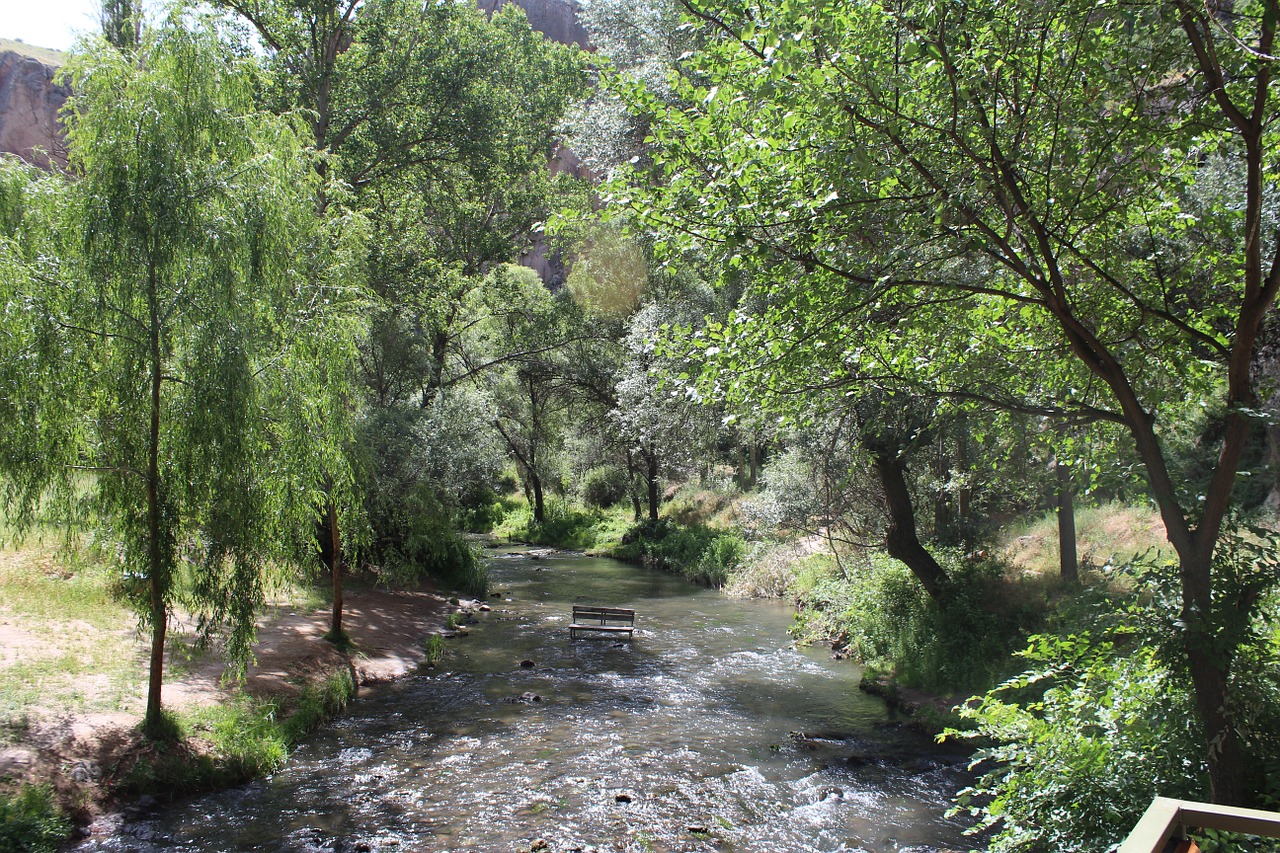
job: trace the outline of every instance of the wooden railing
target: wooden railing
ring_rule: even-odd
[[[1280,813],[1157,797],[1148,808],[1131,833],[1119,848],[1117,853],[1164,853],[1172,839],[1185,837],[1188,828],[1212,829],[1280,839]]]

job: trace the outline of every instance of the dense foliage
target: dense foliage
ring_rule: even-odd
[[[22,788],[13,795],[0,794],[0,850],[9,853],[52,853],[60,848],[71,828],[71,822],[58,806],[49,787],[30,785]]]
[[[3,426],[0,431],[7,500],[19,519],[29,519],[49,489],[71,501],[80,498],[78,472],[95,474],[94,519],[121,541],[123,572],[140,580],[134,603],[152,640],[148,725],[159,725],[164,646],[170,614],[180,597],[210,630],[230,622],[226,650],[235,662],[247,660],[268,557],[293,540],[314,502],[306,490],[333,434],[307,434],[306,412],[352,353],[357,328],[349,242],[359,227],[346,217],[316,218],[319,182],[306,148],[309,134],[292,119],[260,111],[253,102],[258,70],[208,28],[191,30],[173,20],[147,36],[135,54],[100,43],[71,62],[67,69],[76,93],[66,115],[74,181],[33,174],[6,162],[6,229],[0,251],[3,274]]]
[[[1212,9],[1188,3],[1138,5],[747,3],[728,8],[691,1],[686,7],[706,39],[660,90],[621,77],[614,88],[651,126],[646,155],[615,183],[611,197],[664,235],[668,259],[695,249],[711,254],[748,293],[739,310],[689,336],[708,358],[703,384],[745,400],[794,412],[811,406],[812,393],[840,388],[843,402],[895,398],[926,414],[945,406],[993,407],[1077,425],[1106,422],[1122,425],[1179,557],[1181,646],[1203,735],[1212,798],[1243,803],[1254,757],[1243,747],[1243,724],[1226,700],[1236,640],[1220,633],[1214,616],[1244,603],[1214,572],[1213,559],[1256,417],[1259,389],[1251,369],[1263,320],[1280,286],[1270,174],[1276,100],[1269,58],[1279,15],[1270,1],[1235,7],[1226,23]],[[896,452],[882,441],[870,449],[890,508],[887,544],[937,597],[946,579],[917,540],[902,480],[907,435],[898,434]],[[1199,480],[1175,480],[1163,420],[1179,413],[1188,396],[1225,412],[1211,441],[1216,452]]]
[[[967,558],[954,553],[942,557],[949,573],[950,595],[940,602],[928,595],[902,564],[875,554],[863,564],[848,567],[844,574],[831,572],[810,576],[792,590],[798,601],[797,625],[802,636],[829,640],[842,650],[876,670],[888,669],[900,685],[921,688],[940,695],[955,695],[984,689],[1008,674],[1009,657],[1043,610],[1037,603],[1020,601],[1004,577],[1004,567],[998,561]]]
[[[961,712],[977,724],[972,735],[996,744],[978,751],[984,773],[959,803],[980,818],[979,827],[996,827],[993,850],[1054,850],[1069,842],[1082,849],[1106,851],[1155,796],[1198,798],[1209,768],[1195,746],[1204,735],[1193,709],[1185,659],[1180,653],[1180,628],[1171,616],[1178,595],[1165,567],[1148,558],[1117,570],[1133,585],[1128,604],[1095,609],[1092,627],[1070,635],[1036,635],[1020,656],[1031,666]],[[1276,678],[1274,617],[1277,557],[1275,537],[1261,530],[1242,536],[1234,530],[1226,536],[1215,561],[1222,576],[1253,591],[1259,612],[1224,614],[1222,629],[1237,636],[1228,699],[1254,760],[1245,783],[1263,805],[1274,806],[1280,796],[1280,681]],[[1204,845],[1213,850],[1221,840],[1210,836]]]
[[[829,640],[907,687],[987,693],[964,710],[984,743],[982,775],[961,803],[1001,850],[1108,849],[1155,793],[1271,806],[1280,795],[1276,541],[1266,530],[1231,527],[1280,493],[1273,305],[1280,283],[1275,3],[928,2],[594,0],[583,8],[595,55],[544,41],[512,3],[488,16],[468,3],[397,0],[216,0],[217,14],[182,13],[144,29],[131,1],[103,7],[110,42],[86,39],[68,65],[70,173],[46,175],[5,159],[0,171],[0,497],[20,526],[54,502],[119,546],[121,583],[153,640],[148,721],[162,730],[160,687],[170,613],[184,607],[243,661],[269,566],[331,572],[334,640],[341,640],[343,572],[482,594],[488,577],[464,529],[545,544],[599,549],[712,586],[793,597],[802,634]],[[1102,571],[1112,554],[1076,553],[1076,500],[1151,502],[1168,548],[1123,571]],[[991,543],[1012,517],[1056,513],[1060,577],[1031,583]],[[262,707],[211,724],[243,773],[270,767],[293,737]],[[603,185],[579,181],[564,134]],[[137,769],[154,784],[183,769],[163,761]],[[340,690],[306,704],[308,720],[346,699]]]

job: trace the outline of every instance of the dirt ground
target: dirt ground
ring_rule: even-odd
[[[443,629],[446,616],[453,608],[440,596],[429,590],[391,591],[370,588],[346,590],[343,626],[355,644],[346,655],[321,638],[329,628],[330,610],[272,613],[260,624],[254,662],[247,671],[242,690],[255,697],[288,699],[309,682],[321,681],[340,670],[351,668],[359,685],[388,681],[410,672],[425,660],[423,638]],[[9,734],[7,745],[0,745],[0,780],[11,782],[51,782],[59,792],[60,799],[78,801],[82,819],[112,806],[102,781],[142,746],[137,730],[142,717],[135,713],[46,714],[29,720],[21,732]],[[172,670],[163,687],[164,706],[174,711],[229,701],[234,688],[223,683],[225,663],[211,650]],[[23,632],[10,628],[0,638],[4,658],[41,655],[40,645],[19,635]],[[81,685],[86,692],[95,690],[94,680],[88,677]],[[102,637],[102,642],[121,642],[119,637]]]

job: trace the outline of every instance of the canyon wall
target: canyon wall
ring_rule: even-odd
[[[0,52],[0,152],[12,154],[47,168],[51,162],[61,166],[66,164],[65,145],[58,129],[58,112],[70,93],[67,87],[54,83],[57,68],[20,51],[20,45]]]

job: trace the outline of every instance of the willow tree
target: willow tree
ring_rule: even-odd
[[[785,391],[805,383],[828,388],[922,387],[939,396],[1084,422],[1110,422],[1125,429],[1176,554],[1181,656],[1192,687],[1213,799],[1239,803],[1255,763],[1231,685],[1242,636],[1238,619],[1257,610],[1259,597],[1217,561],[1262,392],[1251,370],[1263,320],[1280,289],[1280,243],[1272,210],[1280,94],[1272,79],[1280,4],[1267,0],[1231,4],[1074,2],[856,3],[756,0],[730,5],[682,0],[708,41],[674,87],[679,104],[631,90],[627,97],[652,119],[653,169],[614,200],[629,201],[650,220],[694,238],[730,268],[750,271],[764,312],[726,324],[709,344],[730,355],[722,379]],[[1221,412],[1210,472],[1196,481],[1176,477],[1165,428],[1190,398]]]
[[[245,661],[253,636],[255,607],[261,603],[266,560],[286,542],[308,496],[290,491],[302,470],[324,454],[325,435],[299,436],[306,419],[278,416],[302,405],[318,380],[349,358],[354,334],[343,306],[350,302],[340,231],[325,231],[315,216],[319,182],[307,151],[309,132],[297,121],[255,111],[256,66],[206,26],[171,20],[128,53],[98,41],[70,61],[67,73],[75,95],[65,111],[71,178],[6,172],[0,278],[0,364],[0,454],[7,504],[26,521],[51,493],[74,497],[92,482],[92,524],[119,541],[122,567],[151,647],[145,728],[163,732],[161,697],[166,637],[177,601],[197,613],[205,630],[227,625],[226,649],[233,661]],[[320,261],[334,273],[320,278],[307,274]]]

